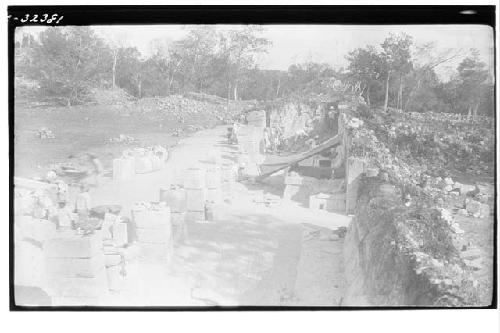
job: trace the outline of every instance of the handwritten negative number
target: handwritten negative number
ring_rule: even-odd
[[[49,24],[53,23],[57,24],[62,20],[64,16],[60,16],[57,14],[52,14],[49,19],[49,14],[44,14],[43,13],[42,18],[39,19],[39,15],[35,14],[32,15],[31,20],[30,17],[31,14],[25,14],[24,18],[20,18],[20,22],[24,23],[30,21],[28,22],[39,23],[37,22],[43,23],[45,22]]]

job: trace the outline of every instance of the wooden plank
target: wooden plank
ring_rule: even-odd
[[[260,181],[275,173],[295,164],[299,162],[309,158],[337,145],[341,142],[341,138],[338,134],[334,137],[329,139],[323,143],[314,148],[307,152],[300,154],[288,161],[283,163],[275,164],[276,168],[261,175],[255,178],[256,181]]]
[[[14,184],[17,188],[18,187],[35,190],[39,189],[41,190],[56,189],[57,185],[49,183],[34,180],[20,177],[14,177]]]

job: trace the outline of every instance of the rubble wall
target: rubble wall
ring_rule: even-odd
[[[342,305],[347,306],[415,306],[432,305],[435,295],[435,291],[424,276],[416,274],[409,256],[398,249],[397,208],[400,203],[396,193],[387,193],[383,183],[376,182],[369,184],[364,180],[356,208],[356,215],[349,226],[344,245],[345,280],[346,284],[345,293]]]
[[[296,132],[303,131],[306,127],[306,123],[312,119],[315,109],[310,105],[304,103],[288,101],[275,108],[271,113],[271,126],[277,126],[282,127],[284,139],[292,137],[298,133]]]

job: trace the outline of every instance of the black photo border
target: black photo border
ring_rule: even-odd
[[[496,37],[495,16],[496,6],[306,6],[288,6],[282,5],[260,6],[106,6],[8,6],[8,96],[9,150],[9,303],[11,311],[262,311],[377,310],[473,309],[497,309],[497,238],[496,175],[495,180],[494,234],[493,280],[492,302],[489,306],[479,307],[461,307],[397,306],[364,306],[356,307],[322,306],[188,306],[153,307],[149,306],[134,307],[126,306],[24,306],[15,304],[14,287],[14,234],[13,228],[14,126],[14,36],[16,27],[31,25],[49,25],[53,26],[74,25],[119,25],[186,24],[305,24],[346,25],[411,25],[474,24],[491,26]],[[54,21],[50,24],[19,22],[27,14],[42,14],[55,13],[64,17],[57,25]],[[495,111],[497,106],[496,95],[497,87],[495,79]],[[495,113],[495,135],[496,133],[496,111]],[[498,168],[495,162],[495,176]],[[495,157],[497,149],[495,142]],[[496,69],[496,56],[494,61]]]

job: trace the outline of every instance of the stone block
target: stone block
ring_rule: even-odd
[[[218,204],[222,202],[222,191],[218,188],[216,189],[207,189],[206,191],[205,200],[208,201]]]
[[[237,181],[238,169],[236,165],[234,164],[230,164],[228,165],[223,165],[221,170],[221,174],[222,182],[229,182],[229,183]]]
[[[107,279],[108,285],[108,289],[111,291],[119,291],[124,289],[126,280],[125,277],[121,264],[120,265],[116,265],[107,267],[106,270]]]
[[[82,236],[76,234],[72,231],[65,232],[59,233],[53,238],[47,241],[44,246],[44,253],[46,257],[51,258],[90,258],[96,255],[102,251],[102,237],[99,233]]]
[[[135,157],[135,173],[139,174],[143,174],[152,172],[153,170],[153,164],[152,160],[150,156],[138,156],[140,157]]]
[[[199,168],[188,168],[190,169],[186,169],[184,176],[184,188],[187,189],[201,189],[205,187],[205,171]]]
[[[164,229],[166,225],[170,225],[170,207],[163,207],[160,209],[132,209],[132,216],[134,224],[137,228],[160,229]]]
[[[470,215],[474,216],[475,217],[479,217],[481,213],[481,203],[477,201],[469,199],[469,200],[466,201],[466,209]]]
[[[43,287],[43,283],[45,278],[44,271],[45,271],[44,264],[44,258],[42,249],[29,241],[16,241],[14,247],[14,284],[18,286],[39,287],[39,288]]]
[[[164,165],[164,160],[157,156],[151,156],[150,158],[152,167],[152,171],[157,171],[163,169],[165,164]]]
[[[204,210],[202,211],[190,211],[186,212],[185,222],[192,222],[205,221],[205,212]]]
[[[460,194],[463,195],[464,195],[470,192],[474,191],[475,187],[476,186],[465,184],[461,184],[460,190]]]
[[[43,244],[44,242],[56,235],[56,224],[48,220],[34,218],[30,216],[15,216],[15,223],[19,226],[19,230],[23,238],[27,238],[32,239]]]
[[[160,189],[160,202],[165,202],[170,209],[171,213],[181,213],[187,211],[186,202],[186,189],[179,187],[164,189]]]
[[[107,294],[108,292],[108,286],[105,268],[104,268],[94,277],[75,277],[71,278],[65,277],[52,277],[47,279],[46,290],[49,295],[54,297],[84,297],[97,298]]]
[[[490,206],[487,204],[481,204],[480,209],[480,217],[489,217],[490,215]]]
[[[204,189],[187,189],[186,194],[186,199],[187,211],[203,211],[205,206],[206,196],[206,190]]]
[[[53,277],[95,277],[105,268],[105,259],[103,253],[99,253],[89,258],[45,258],[45,265],[47,277],[49,279]]]
[[[171,213],[171,218],[172,226],[176,226],[183,225],[185,224],[186,214],[186,212],[179,213],[175,212],[176,213]]]
[[[331,212],[345,212],[345,205],[346,199],[345,194],[341,193],[335,194],[325,194],[322,193],[310,196],[309,204],[309,208],[316,210],[323,210]]]
[[[167,227],[163,229],[146,229],[138,228],[136,229],[137,239],[140,242],[152,243],[157,244],[165,244],[170,242],[172,236],[170,227]]]
[[[52,297],[52,306],[98,306],[102,304],[102,299],[99,297]]]
[[[291,200],[303,203],[307,203],[309,200],[310,193],[310,189],[308,186],[296,185],[286,185],[285,190],[284,188],[283,199],[286,200]]]
[[[119,159],[114,159],[113,162],[113,180],[116,181],[120,181],[132,179],[135,174],[135,159],[133,158],[121,158]]]
[[[167,262],[171,259],[173,252],[172,242],[168,244],[159,244],[139,242],[139,246],[140,250],[140,255],[143,259],[148,260],[158,261],[158,260]]]
[[[127,223],[118,222],[113,225],[112,229],[112,233],[113,237],[112,236],[113,241],[116,246],[121,247],[125,246],[128,242],[128,227]]]
[[[208,189],[216,189],[220,188],[221,184],[221,173],[219,169],[210,169],[206,171],[205,186]]]

